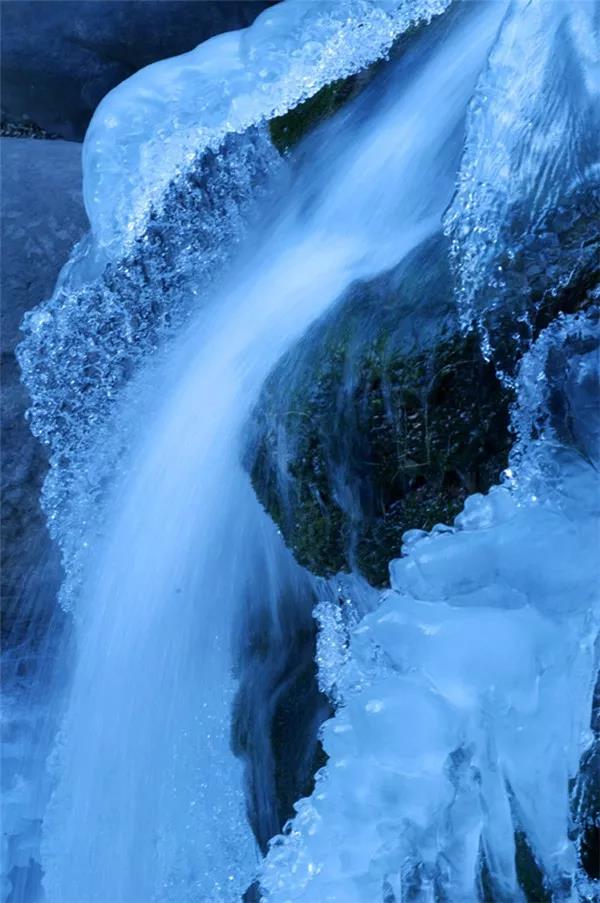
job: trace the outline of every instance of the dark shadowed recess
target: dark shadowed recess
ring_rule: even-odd
[[[132,0],[2,0],[1,52],[2,64],[1,110],[3,124],[7,133],[16,125],[27,124],[71,140],[81,140],[96,106],[111,89],[140,69],[157,60],[187,52],[216,34],[247,27],[262,10],[274,3],[269,0]]]

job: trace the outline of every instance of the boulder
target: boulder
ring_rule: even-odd
[[[482,287],[485,315],[468,333],[460,326],[447,241],[441,234],[425,242],[396,268],[367,284],[356,284],[277,365],[267,381],[252,418],[246,463],[257,494],[299,562],[321,577],[342,571],[358,571],[375,586],[387,585],[387,562],[400,554],[403,532],[451,524],[469,494],[485,491],[499,479],[514,439],[510,431],[510,409],[519,361],[533,340],[559,315],[573,313],[597,303],[600,280],[600,196],[597,185],[585,183],[555,204],[534,230],[500,248],[489,269],[498,274]],[[513,211],[509,236],[521,235],[518,209]],[[590,439],[572,434],[570,441],[577,447]],[[493,348],[493,364],[481,351],[487,347]]]
[[[247,463],[257,495],[280,529],[298,561],[317,575],[330,576],[341,570],[358,570],[376,587],[387,584],[387,562],[400,553],[402,533],[410,529],[428,530],[438,523],[449,524],[460,510],[467,495],[489,489],[506,465],[510,447],[509,408],[513,394],[500,383],[492,364],[484,359],[476,335],[461,333],[455,307],[445,239],[439,235],[416,250],[398,268],[367,284],[354,285],[333,311],[320,320],[270,375],[253,416]]]

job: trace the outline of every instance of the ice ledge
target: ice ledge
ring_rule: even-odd
[[[159,206],[166,187],[204,148],[218,146],[226,133],[241,132],[260,121],[282,114],[332,81],[353,74],[386,54],[398,36],[410,27],[443,12],[453,0],[287,0],[263,12],[249,28],[216,36],[188,53],[150,65],[120,84],[103,99],[92,120],[83,147],[85,205],[96,242],[106,253],[141,234],[150,208]]]

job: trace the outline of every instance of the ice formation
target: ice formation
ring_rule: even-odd
[[[252,492],[240,460],[245,422],[271,366],[354,281],[383,272],[440,227],[459,168],[467,105],[473,95],[457,191],[447,218],[465,324],[504,297],[494,261],[541,227],[552,205],[597,181],[594,5],[555,3],[497,3],[465,4],[440,35],[422,35],[403,64],[315,142],[304,161],[280,162],[261,122],[386,53],[400,32],[445,10],[450,0],[307,3],[297,1],[269,9],[247,32],[219,36],[190,54],[149,67],[115,90],[97,111],[85,144],[85,195],[92,231],[63,272],[54,296],[29,317],[19,359],[32,397],[31,428],[50,447],[52,468],[43,499],[53,533],[62,546],[67,574],[62,602],[73,606],[76,655],[64,688],[56,686],[47,724],[64,719],[50,765],[55,794],[43,817],[42,867],[48,900],[122,901],[237,900],[257,870],[255,846],[244,813],[242,770],[229,749],[230,710],[234,687],[230,641],[241,608],[267,604],[277,621],[280,597],[304,581]],[[285,834],[274,842],[259,876],[270,900],[345,901],[474,900],[484,884],[506,900],[520,900],[523,877],[518,855],[528,856],[556,898],[574,893],[577,872],[569,787],[587,745],[598,630],[598,336],[594,313],[559,318],[535,338],[518,372],[517,443],[506,480],[484,497],[471,497],[454,526],[405,537],[405,556],[391,563],[391,590],[373,611],[323,600],[317,611],[321,626],[320,681],[339,709],[323,730],[329,762]],[[556,143],[555,121],[572,139]],[[572,273],[559,270],[554,276],[564,287]],[[531,219],[517,220],[521,202]]]
[[[484,879],[500,900],[524,900],[515,865],[515,834],[522,833],[556,900],[571,896],[576,866],[570,807],[570,783],[577,775],[581,755],[591,741],[590,710],[596,672],[600,605],[599,514],[600,410],[598,313],[562,319],[544,333],[521,365],[516,426],[521,433],[505,483],[484,496],[471,496],[452,528],[440,527],[428,535],[407,535],[403,557],[391,562],[391,591],[384,595],[378,608],[348,631],[338,614],[323,635],[323,661],[337,670],[337,692],[344,701],[322,732],[328,760],[312,797],[297,804],[297,815],[282,837],[273,842],[260,879],[268,900],[283,901],[475,900]],[[570,437],[564,435],[565,412],[570,424]]]
[[[523,302],[528,272],[515,274],[514,259],[536,241],[537,260],[529,266],[539,266],[545,254],[544,236],[556,239],[561,229],[547,217],[573,219],[587,194],[597,196],[590,216],[599,217],[598,183],[600,118],[600,11],[597,3],[537,2],[513,0],[469,107],[466,145],[458,177],[457,192],[445,218],[445,228],[452,241],[451,258],[457,277],[457,298],[464,326],[478,323],[490,355],[495,336],[489,334],[491,314],[497,309],[516,320],[527,320],[529,312]],[[570,279],[573,262],[568,255],[551,263],[556,265],[549,290]],[[526,328],[526,339],[531,341],[531,330]]]
[[[342,130],[334,123],[283,185],[287,194],[272,204],[267,190],[260,214],[245,179],[254,232],[247,231],[208,292],[194,266],[207,248],[189,251],[195,218],[205,216],[206,206],[195,207],[194,192],[182,206],[182,192],[194,185],[195,169],[174,180],[156,220],[157,242],[149,229],[134,245],[135,252],[96,276],[87,300],[85,255],[68,270],[54,299],[34,317],[20,357],[34,398],[33,425],[53,445],[52,507],[68,570],[69,603],[73,601],[77,651],[65,699],[63,725],[52,761],[55,791],[44,816],[42,859],[48,898],[130,903],[134,900],[237,899],[257,867],[252,835],[245,819],[241,764],[232,755],[229,739],[233,679],[229,642],[240,608],[268,603],[274,610],[293,569],[281,540],[255,498],[239,460],[244,425],[265,377],[280,356],[354,281],[389,268],[436,229],[452,191],[465,107],[502,16],[502,4],[470,8],[455,20],[450,34],[424,35],[409,59],[347,113]],[[257,178],[269,182],[268,151],[259,131],[233,141],[232,154],[218,164],[205,225],[211,239],[230,244],[237,231],[211,227],[236,187],[238,151]],[[159,343],[164,350],[136,374],[140,353],[150,357]],[[127,368],[108,367],[123,347]],[[161,324],[172,312],[179,336]],[[184,313],[194,306],[193,289],[202,294],[194,316]]]
[[[396,38],[412,26],[429,19],[447,9],[451,0],[320,0],[308,3],[303,0],[290,0],[262,13],[249,29],[218,35],[189,53],[149,66],[114,89],[100,105],[89,127],[84,148],[84,188],[86,207],[96,241],[103,249],[118,248],[143,230],[150,208],[160,206],[164,191],[177,171],[184,171],[202,148],[216,149],[226,134],[239,133],[295,106],[332,81],[353,74],[387,53]]]

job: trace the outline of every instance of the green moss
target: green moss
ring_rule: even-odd
[[[269,127],[272,141],[276,148],[282,152],[289,151],[306,134],[321,122],[335,113],[354,94],[357,83],[357,76],[353,76],[338,80],[324,87],[313,96],[290,110],[283,115],[270,120]]]
[[[385,66],[389,58],[397,59],[404,54],[422,28],[422,24],[407,30],[397,39],[386,58],[377,60],[363,70],[348,77],[336,80],[325,86],[308,99],[298,104],[281,116],[275,117],[268,122],[272,141],[276,148],[283,153],[290,151],[301,139],[325,120],[333,115],[350,100],[357,96]]]
[[[254,418],[255,446],[249,466],[257,494],[278,525],[298,561],[316,574],[329,576],[341,570],[359,569],[373,585],[386,585],[388,561],[400,552],[402,533],[411,528],[427,529],[453,520],[469,493],[487,489],[506,465],[511,440],[508,431],[510,396],[499,382],[492,367],[483,360],[476,338],[460,333],[450,292],[444,238],[426,244],[397,270],[367,285],[356,285],[337,310],[318,324],[302,345],[285,358],[268,381]]]
[[[385,374],[375,361],[370,365],[371,375],[366,381],[360,429],[369,437],[370,472],[367,476],[372,497],[356,548],[356,565],[371,582],[381,585],[387,580],[387,564],[391,556],[399,554],[402,534],[412,528],[429,530],[437,523],[451,523],[461,509],[467,494],[488,489],[506,465],[511,439],[508,428],[511,396],[499,382],[492,367],[483,361],[476,338],[457,333],[426,353],[395,359]]]

